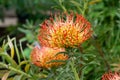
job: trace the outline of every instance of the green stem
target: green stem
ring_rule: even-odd
[[[110,70],[110,66],[107,60],[106,59],[104,54],[105,54],[101,48],[101,47],[98,41],[97,41],[93,39],[94,40],[94,44],[96,48],[98,51],[98,52],[104,61],[105,66],[106,64],[107,70],[108,72]]]
[[[28,77],[32,77],[28,74],[27,74],[24,72],[13,67],[0,62],[0,66],[2,66],[6,68],[16,72],[24,75]]]
[[[86,0],[84,0],[83,11],[82,10],[82,15],[85,16],[85,13],[88,7],[88,1]]]
[[[64,12],[68,12],[67,11],[65,7],[62,3],[63,3],[62,0],[59,0],[59,4],[61,8],[62,8]]]
[[[71,58],[71,63],[70,64],[75,77],[75,80],[80,80],[80,79],[76,70],[75,66],[73,65],[75,65],[74,60],[75,59]]]
[[[26,59],[24,53],[22,46],[22,43],[24,39],[23,39],[19,41],[20,45],[20,49],[23,57],[25,61]]]
[[[4,53],[0,53],[0,56],[3,56],[7,61],[9,63],[14,67],[17,67],[17,63],[5,52]]]

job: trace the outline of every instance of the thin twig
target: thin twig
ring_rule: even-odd
[[[94,39],[94,45],[98,51],[100,56],[101,56],[104,61],[105,64],[107,68],[107,72],[108,71],[110,70],[110,66],[106,59],[105,58],[104,54],[105,54],[101,48],[100,44],[98,42],[98,40],[97,42],[94,38],[93,41]]]

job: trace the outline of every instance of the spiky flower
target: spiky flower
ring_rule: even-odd
[[[62,51],[63,53],[64,49],[53,48],[45,47],[40,48],[36,47],[32,50],[31,55],[31,59],[32,63],[39,67],[46,68],[56,67],[62,65],[60,64],[64,64],[64,62],[52,62],[50,61],[57,60],[67,60],[68,58],[68,56],[64,54],[57,54],[57,53]]]
[[[113,73],[111,72],[107,73],[106,73],[102,76],[102,80],[120,80],[120,73],[116,72]]]
[[[75,17],[73,14],[66,14],[61,16],[59,15],[55,15],[55,16],[54,20],[53,18],[48,19],[50,20],[45,20],[41,25],[40,33],[39,34],[38,38],[40,42],[40,43],[42,46],[55,47],[63,47],[61,48],[66,47],[64,48],[69,47],[78,47],[78,46],[89,38],[90,38],[92,32],[90,28],[91,28],[91,27],[90,23],[81,15],[77,14],[76,15]]]

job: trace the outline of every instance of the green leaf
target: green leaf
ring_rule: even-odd
[[[0,66],[2,66],[13,71],[17,73],[19,73],[28,77],[32,77],[30,75],[26,73],[21,70],[20,70],[15,67],[13,67],[9,65],[3,64],[5,63],[0,62]]]
[[[57,62],[66,62],[66,60],[52,60],[48,62],[47,63],[47,64]]]
[[[17,63],[5,52],[4,53],[0,53],[0,56],[2,56],[6,59],[8,63],[14,67],[17,67]]]
[[[65,55],[69,53],[65,52],[59,52],[54,56],[56,56],[60,54],[64,54]]]
[[[28,64],[30,62],[26,60],[25,61],[21,61],[19,65],[19,67],[20,67],[25,64]]]
[[[10,48],[11,52],[11,58],[14,58],[14,53],[15,55],[14,51],[14,47],[12,42],[10,38],[9,37],[8,35],[8,44]]]
[[[10,71],[7,72],[3,75],[2,80],[7,80],[8,77],[10,73]]]
[[[19,64],[20,62],[20,55],[16,42],[16,38],[14,41],[15,49],[18,61]]]
[[[25,72],[28,72],[30,68],[30,64],[26,64],[25,69],[24,67]]]
[[[15,80],[22,80],[23,75],[17,75],[12,79]]]

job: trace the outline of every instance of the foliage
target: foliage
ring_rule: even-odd
[[[1,0],[0,3],[1,7],[0,5],[0,8],[2,12],[0,14],[1,17],[0,18],[3,18],[3,20],[5,15],[4,14],[4,10],[9,9],[7,10],[11,9],[15,10],[16,14],[18,18],[19,22],[24,23],[25,23],[26,18],[27,19],[32,20],[39,20],[44,18],[50,14],[50,11],[52,11],[51,6],[55,5],[53,4],[55,3],[51,0],[34,0],[36,1],[30,0]],[[45,6],[46,5],[48,6]]]
[[[25,15],[26,13],[30,15],[33,14],[28,19],[34,20],[33,21],[28,21],[24,24],[22,28],[19,27],[18,30],[24,33],[26,35],[22,38],[17,42],[16,43],[16,38],[10,38],[8,35],[7,40],[8,41],[4,40],[2,45],[0,48],[0,55],[1,59],[0,66],[6,70],[7,70],[5,74],[1,77],[5,79],[9,78],[8,79],[12,78],[14,80],[26,80],[24,79],[33,80],[75,80],[74,73],[74,68],[76,68],[78,74],[79,73],[80,80],[101,80],[101,77],[105,72],[110,71],[120,71],[120,41],[120,1],[118,0],[67,0],[69,1],[63,0],[52,0],[47,2],[47,0],[38,0],[34,1],[30,0],[26,0],[26,1],[22,0],[19,2],[15,0],[13,0],[14,4],[13,6],[16,6],[16,10],[18,10],[18,12],[23,13],[20,15]],[[92,26],[93,34],[90,40],[89,40],[82,44],[80,48],[66,49],[67,52],[71,53],[75,53],[75,55],[69,55],[75,57],[74,60],[73,64],[71,66],[72,57],[71,59],[67,61],[67,65],[63,65],[57,68],[49,69],[45,69],[39,68],[32,64],[30,60],[30,55],[31,49],[35,46],[33,45],[38,45],[37,38],[39,31],[38,22],[35,18],[41,18],[39,25],[40,24],[46,16],[39,15],[39,10],[54,11],[58,10],[60,13],[65,12],[71,13],[70,12],[82,14],[83,15],[91,22]],[[26,42],[27,46],[24,44],[23,45],[22,42]],[[66,54],[63,52],[59,53],[57,54]],[[26,4],[30,4],[29,6]],[[50,14],[46,15],[49,16]],[[39,3],[42,2],[44,3]],[[7,5],[9,4],[4,4]],[[24,45],[25,47],[22,46]]]

